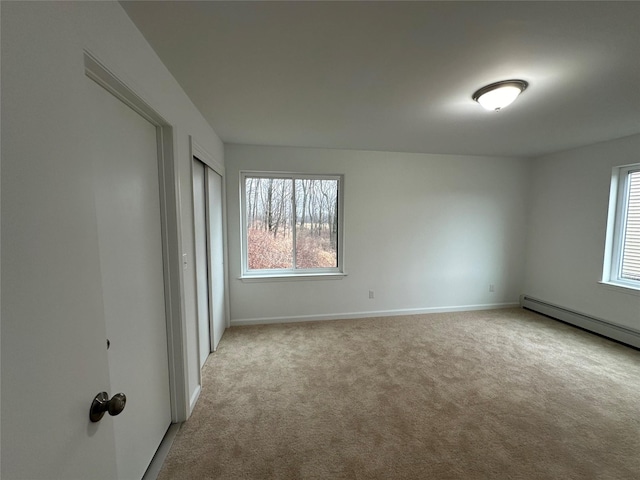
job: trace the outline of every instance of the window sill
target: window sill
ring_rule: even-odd
[[[597,282],[601,285],[613,291],[620,293],[628,294],[633,295],[640,296],[640,285],[636,287],[631,285],[612,282],[613,281],[603,281],[605,280]]]
[[[256,282],[292,281],[305,280],[341,280],[348,275],[345,273],[310,273],[308,274],[285,274],[263,275],[247,275],[238,277],[238,280],[249,283]]]

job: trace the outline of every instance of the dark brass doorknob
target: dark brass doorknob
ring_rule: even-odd
[[[112,416],[119,415],[124,409],[126,405],[126,397],[124,393],[115,394],[110,400],[107,392],[100,392],[93,400],[90,411],[90,418],[91,422],[99,422],[107,411]]]

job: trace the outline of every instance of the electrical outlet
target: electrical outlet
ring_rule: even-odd
[[[493,293],[494,291],[495,293],[495,286],[494,284],[490,284],[489,287],[489,292]]]
[[[369,290],[369,299],[374,299],[374,292],[373,290]]]

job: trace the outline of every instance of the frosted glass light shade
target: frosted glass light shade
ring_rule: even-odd
[[[522,80],[509,80],[495,83],[482,88],[475,92],[472,98],[480,104],[484,109],[491,111],[498,111],[512,103],[519,95],[523,91],[527,88],[528,84]]]

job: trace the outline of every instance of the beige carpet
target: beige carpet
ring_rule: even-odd
[[[519,309],[232,328],[226,332],[217,352],[209,357],[204,370],[204,389],[191,419],[181,428],[160,475],[160,479],[583,479],[640,479],[640,352],[539,315]]]

